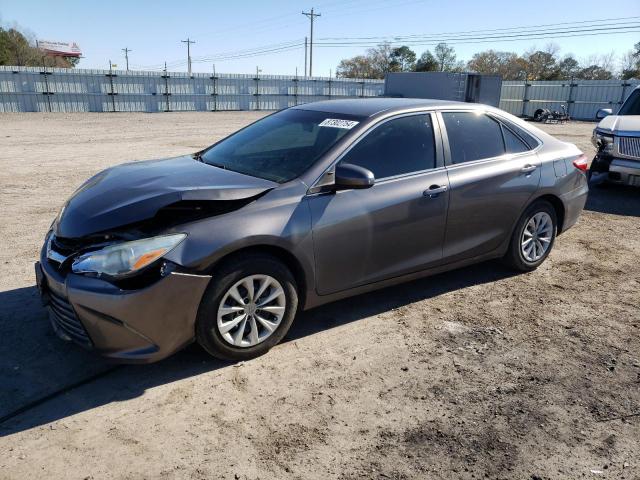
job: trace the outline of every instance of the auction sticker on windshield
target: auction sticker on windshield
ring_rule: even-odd
[[[351,129],[356,126],[360,122],[356,121],[339,119],[326,119],[318,125],[321,127],[328,127],[346,129]]]

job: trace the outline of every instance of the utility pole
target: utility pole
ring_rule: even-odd
[[[302,11],[302,14],[306,16],[310,19],[310,37],[309,60],[309,76],[311,77],[313,76],[312,71],[313,49],[313,32],[314,18],[322,15],[314,13],[314,8],[312,8],[310,12],[306,12]]]
[[[190,45],[196,43],[195,41],[191,41],[188,37],[187,40],[183,40],[180,42],[188,44],[187,45],[187,56],[188,74],[190,78],[192,73],[191,62],[190,49]]]
[[[129,71],[129,64],[128,53],[132,51],[126,47],[121,50],[124,52],[126,61],[126,70]]]
[[[305,50],[304,61],[304,76],[306,79],[307,75],[307,65],[308,59],[307,61],[308,43],[308,39],[305,35],[305,42],[304,46]]]

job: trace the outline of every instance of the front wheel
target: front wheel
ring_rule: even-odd
[[[238,361],[256,357],[265,353],[282,339],[290,328],[296,314],[298,305],[297,287],[293,276],[286,266],[277,259],[267,255],[252,254],[241,258],[232,259],[216,271],[201,303],[196,326],[196,337],[199,344],[210,354],[221,359]]]
[[[509,266],[520,271],[532,271],[542,264],[549,254],[553,246],[557,232],[557,218],[555,210],[551,204],[546,201],[541,200],[535,202],[527,208],[519,220],[513,233],[508,250],[503,260]]]

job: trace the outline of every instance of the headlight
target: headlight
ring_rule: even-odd
[[[598,131],[594,130],[592,138],[592,144],[597,148],[598,152],[608,153],[612,153],[614,149],[614,136],[609,134],[605,134]]]
[[[72,271],[76,273],[95,273],[115,277],[128,275],[144,268],[165,255],[174,248],[185,238],[187,234],[173,234],[112,245],[100,250],[87,253],[80,256],[72,263]]]

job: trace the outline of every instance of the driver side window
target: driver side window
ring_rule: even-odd
[[[377,127],[357,143],[343,158],[341,162],[360,166],[372,171],[376,179],[381,179],[434,168],[436,161],[434,136],[430,114],[421,114],[401,117],[387,121]]]

